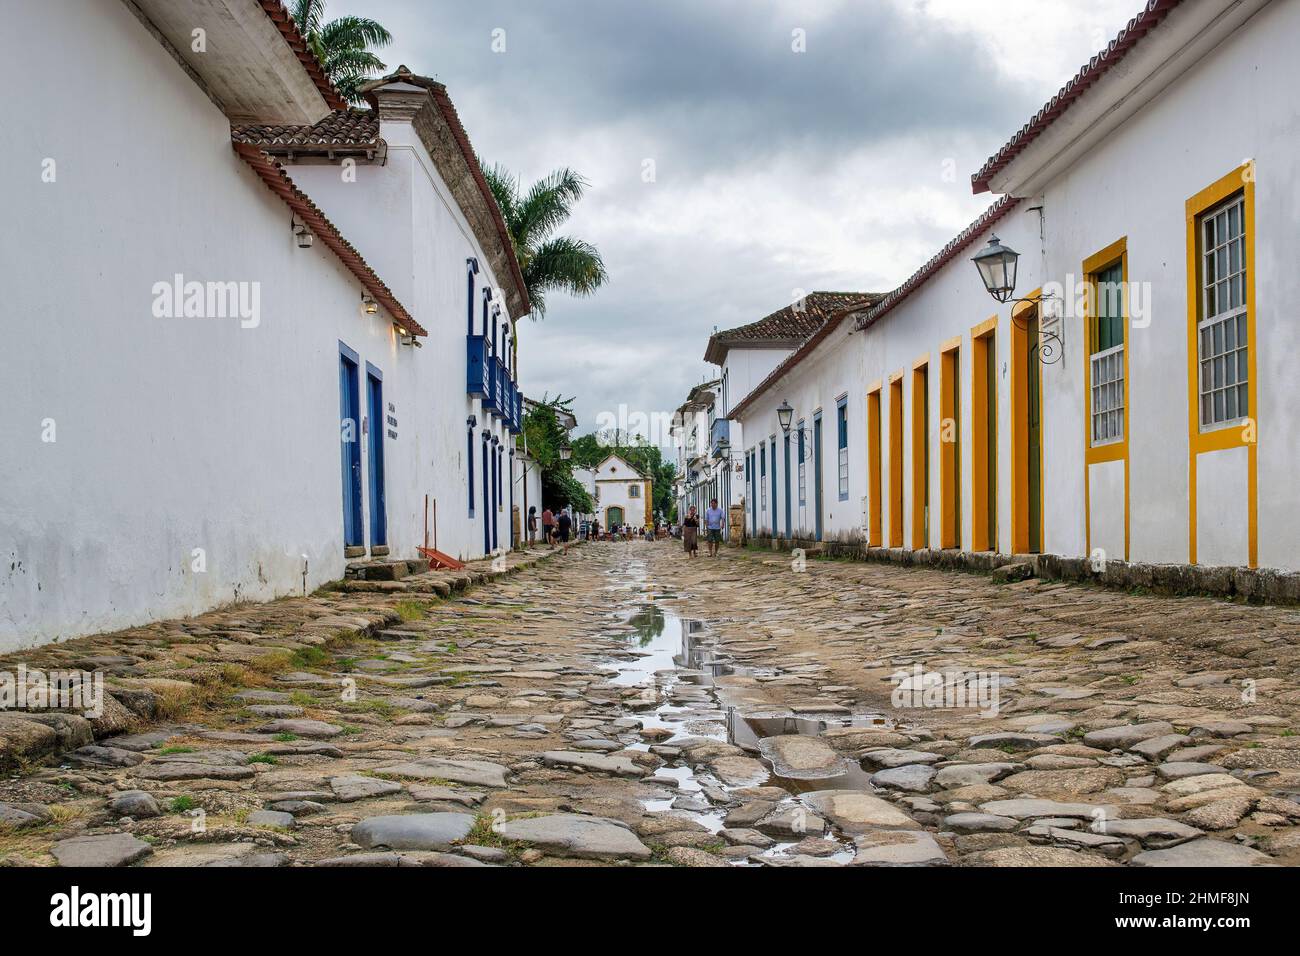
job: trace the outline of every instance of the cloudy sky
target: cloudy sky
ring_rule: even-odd
[[[810,290],[889,291],[990,204],[970,191],[970,175],[1140,9],[1138,0],[428,0],[327,0],[327,17],[358,13],[376,18],[395,35],[382,55],[391,69],[400,63],[445,82],[479,154],[531,180],[567,165],[592,183],[566,231],[600,248],[612,281],[590,299],[551,295],[544,322],[521,322],[521,379],[527,395],[575,396],[580,432],[593,430],[600,413],[670,411],[715,370],[701,358],[710,332],[757,320]]]

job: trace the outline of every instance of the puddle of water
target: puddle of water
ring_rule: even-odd
[[[803,792],[825,789],[855,789],[873,793],[868,773],[849,757],[844,760],[844,773],[816,779],[793,779],[775,774],[768,759],[760,757],[759,739],[790,734],[816,735],[835,727],[889,726],[890,722],[878,713],[843,716],[794,715],[784,711],[743,714],[728,701],[727,686],[717,684],[718,678],[776,673],[773,669],[751,668],[736,664],[714,644],[704,622],[682,617],[656,603],[641,603],[615,617],[625,629],[618,633],[635,657],[611,662],[616,672],[610,681],[618,686],[654,689],[659,701],[653,708],[634,712],[645,728],[671,731],[671,735],[656,743],[671,746],[675,741],[702,737],[729,742],[761,758],[770,775],[761,785],[781,787],[793,797]],[[681,797],[704,799],[704,789],[731,790],[701,767],[699,772],[684,763],[662,765],[654,775],[675,780],[678,786],[665,788],[665,796],[642,800],[647,812],[672,812],[696,821],[714,834],[724,827],[725,809],[679,809],[672,806]],[[849,863],[854,854],[851,842],[833,832],[826,837],[842,848],[828,859]],[[760,854],[765,857],[783,855],[796,843],[782,841]],[[630,750],[648,751],[652,745],[643,741],[629,745]],[[692,689],[683,693],[682,683]]]
[[[684,624],[682,619],[656,605],[648,605],[639,608],[626,618],[626,623],[633,629],[623,636],[632,651],[638,655],[635,659],[619,662],[613,683],[620,686],[650,686],[654,684],[656,671],[671,670],[675,665],[675,657],[682,647]]]

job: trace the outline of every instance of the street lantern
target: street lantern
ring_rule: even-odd
[[[997,236],[993,235],[985,249],[972,259],[977,267],[986,290],[998,301],[1004,303],[1010,300],[1016,287],[1018,253],[1002,244]]]
[[[572,455],[572,447],[565,445],[560,447],[559,451],[561,460],[567,461],[571,459]]]
[[[777,409],[778,420],[784,434],[789,434],[794,410],[792,406],[786,400]]]

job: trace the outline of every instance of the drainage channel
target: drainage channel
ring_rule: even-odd
[[[612,661],[614,685],[645,689],[641,701],[632,700],[633,715],[646,730],[658,731],[652,744],[640,740],[628,749],[659,752],[667,761],[645,783],[653,787],[656,779],[664,781],[657,794],[641,801],[649,813],[669,812],[692,819],[715,834],[726,826],[726,814],[743,799],[733,793],[758,787],[777,787],[787,793],[777,808],[795,809],[800,793],[818,790],[858,790],[873,793],[868,773],[849,757],[832,771],[779,773],[771,752],[771,742],[780,736],[817,736],[831,728],[889,726],[880,714],[828,715],[797,715],[783,711],[756,711],[731,702],[724,677],[775,677],[780,671],[736,665],[719,648],[706,621],[684,617],[650,600],[614,614],[615,634],[625,643],[628,653]],[[676,745],[703,738],[733,744],[765,766],[767,777],[732,786],[720,781],[704,764],[694,767],[673,752]],[[833,852],[823,852],[827,861],[848,863],[854,855],[853,841],[832,830],[826,839],[837,845]],[[796,841],[779,839],[757,857],[783,856],[798,845]],[[654,588],[641,581],[631,587],[623,585],[616,590],[653,596]]]

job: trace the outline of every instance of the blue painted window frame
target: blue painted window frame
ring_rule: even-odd
[[[475,489],[474,485],[475,477],[474,430],[471,425],[467,430],[468,498],[468,517],[472,519],[475,515]]]
[[[837,400],[837,478],[838,500],[847,501],[849,496],[848,449],[847,395]]]

